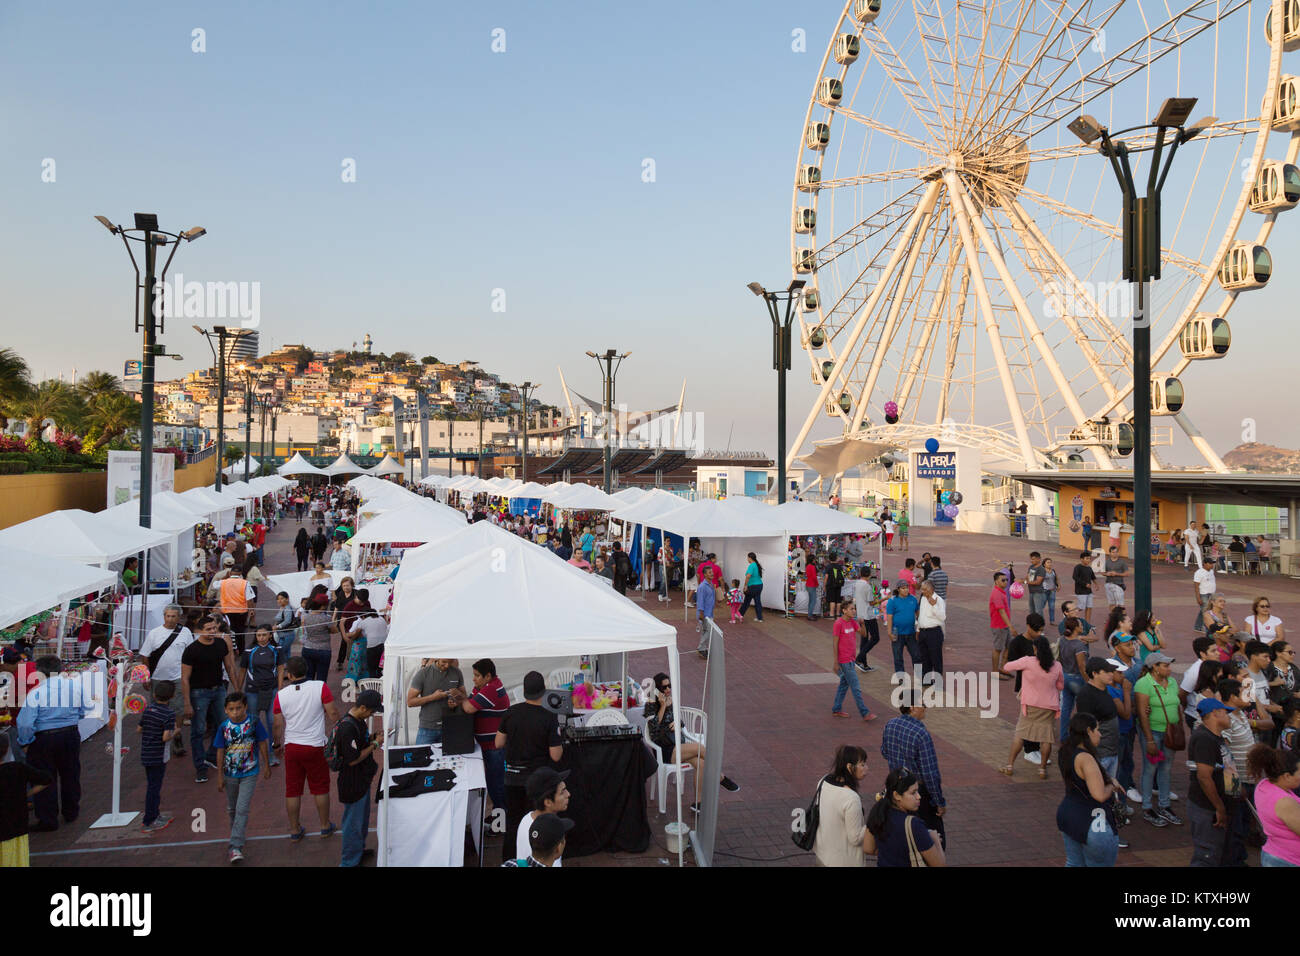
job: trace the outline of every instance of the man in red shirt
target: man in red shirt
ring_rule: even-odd
[[[812,621],[818,619],[820,608],[818,600],[818,577],[816,563],[809,560],[805,570],[805,584],[808,598],[807,613],[807,620]]]
[[[1002,667],[1006,662],[1006,654],[1011,625],[1007,589],[1007,575],[1001,571],[994,573],[994,585],[989,597],[988,604],[993,643],[992,654],[992,670],[999,675],[999,679],[1010,680],[1011,676],[1002,672]]]
[[[833,704],[833,716],[848,718],[850,715],[841,709],[847,692],[851,692],[864,722],[876,720],[876,715],[872,714],[863,699],[856,673],[855,662],[861,625],[857,619],[854,604],[846,601],[841,608],[841,616],[836,619],[833,629],[833,648],[834,672],[838,674],[839,680]]]
[[[253,527],[253,543],[256,550],[257,559],[257,563],[259,567],[263,565],[264,561],[264,545],[267,533],[267,529],[264,523],[258,521]]]
[[[510,706],[509,697],[496,671],[494,661],[485,657],[472,665],[473,694],[465,698],[462,688],[453,693],[460,698],[463,712],[474,715],[474,736],[482,751],[487,788],[494,807],[505,808],[505,751],[496,747],[495,739],[500,723]]]

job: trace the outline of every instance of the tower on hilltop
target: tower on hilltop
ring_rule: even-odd
[[[368,332],[363,339],[363,353],[368,356],[372,354],[372,340],[371,336]]]

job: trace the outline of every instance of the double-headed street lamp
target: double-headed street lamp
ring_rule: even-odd
[[[523,426],[521,463],[522,482],[527,483],[528,425],[528,416],[529,412],[528,405],[530,393],[540,387],[540,383],[526,382],[521,385],[522,403],[522,414]]]
[[[611,434],[613,427],[612,412],[614,401],[614,391],[617,372],[623,360],[630,356],[631,352],[619,353],[612,349],[607,349],[605,353],[598,355],[590,350],[585,353],[596,360],[601,370],[604,388],[604,398],[603,407],[605,423],[605,438],[603,464],[603,489],[606,494],[611,493]]]
[[[193,325],[194,330],[205,337],[213,354],[218,373],[217,430],[217,463],[214,487],[216,491],[221,492],[224,463],[224,416],[227,372],[228,342],[233,342],[246,335],[251,334],[251,330],[241,329],[230,329],[225,326],[213,326],[211,332],[197,325]],[[217,341],[217,346],[212,345],[214,336]]]
[[[253,372],[247,365],[240,365],[239,370],[244,373],[245,379],[245,436],[244,459],[244,483],[248,482],[250,475],[250,464],[252,437],[251,423],[253,404]]]
[[[1151,507],[1151,420],[1150,328],[1152,311],[1147,281],[1161,277],[1160,194],[1178,147],[1217,123],[1216,117],[1205,117],[1185,127],[1197,98],[1166,98],[1153,122],[1111,133],[1090,115],[1080,115],[1068,127],[1087,146],[1100,139],[1099,152],[1108,158],[1123,193],[1123,278],[1134,284],[1136,293],[1133,319],[1134,489],[1134,611],[1151,609],[1151,557],[1149,543],[1152,528]],[[1145,195],[1139,196],[1132,176],[1129,154],[1151,150]],[[1114,138],[1133,131],[1156,129],[1153,145],[1132,150],[1123,140]],[[1167,140],[1170,148],[1161,161]]]
[[[143,332],[140,431],[140,477],[141,483],[139,521],[140,527],[151,528],[155,357],[167,354],[164,347],[155,343],[161,309],[157,308],[159,283],[165,282],[167,270],[182,240],[190,242],[206,234],[203,228],[195,227],[180,233],[170,233],[159,229],[157,214],[134,213],[134,229],[116,225],[103,215],[93,217],[113,234],[121,237],[136,273],[135,331]],[[142,285],[139,267],[128,240],[141,242],[144,248],[145,274]],[[159,276],[156,270],[156,255],[158,247],[172,246]],[[144,289],[145,307],[142,316],[140,306],[140,292]]]
[[[763,298],[767,306],[773,332],[773,366],[778,372],[778,411],[777,415],[778,467],[778,504],[785,503],[787,490],[786,443],[786,373],[791,367],[791,329],[795,303],[806,283],[800,279],[793,279],[785,292],[769,292],[758,282],[749,283],[747,288],[756,295]],[[785,300],[785,310],[783,320],[777,304]]]

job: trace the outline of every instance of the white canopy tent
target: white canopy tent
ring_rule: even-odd
[[[184,498],[194,503],[196,507],[205,508],[210,523],[220,532],[228,531],[233,525],[237,508],[242,506],[241,502],[229,498],[206,486],[202,486],[179,493],[179,497]]]
[[[542,499],[550,490],[551,486],[543,485],[536,482],[530,481],[509,490],[505,496],[511,499]]]
[[[817,536],[849,534],[875,535],[882,530],[876,522],[855,516],[811,502],[801,501],[788,501],[774,508],[780,522],[788,534]]]
[[[291,458],[277,469],[277,473],[283,476],[300,475],[306,475],[327,476],[327,471],[312,464],[302,457],[301,453],[295,453]]]
[[[222,470],[222,474],[228,478],[234,478],[238,476],[242,476],[245,472],[245,461],[242,457],[239,461],[233,463]],[[250,455],[246,457],[249,476],[257,475],[261,466],[259,461],[254,457]]]
[[[228,484],[223,488],[222,493],[245,501],[260,497],[259,493],[249,483],[242,481],[235,481]]]
[[[418,499],[406,506],[384,511],[366,523],[348,542],[352,555],[352,568],[357,575],[362,571],[361,546],[371,544],[421,544],[441,538],[452,532],[465,529],[465,514],[435,502]]]
[[[590,485],[575,485],[545,494],[541,500],[556,509],[586,511],[613,511],[623,506],[623,502]]]
[[[406,471],[402,464],[395,460],[391,454],[386,454],[380,462],[369,470],[370,475],[404,475]]]
[[[0,579],[4,579],[5,587],[0,594],[0,627],[8,627],[34,615],[61,605],[64,619],[71,600],[116,586],[116,576],[105,569],[46,555],[5,547],[0,553]]]
[[[169,535],[172,541],[168,554],[150,552],[150,566],[155,570],[160,567],[167,569],[169,581],[176,582],[182,571],[188,567],[191,554],[194,548],[194,528],[203,519],[177,500],[155,495],[151,504],[151,529]],[[99,521],[139,528],[139,500],[134,499],[95,514]]]
[[[0,551],[11,549],[31,552],[84,564],[107,568],[110,563],[156,547],[172,547],[172,539],[167,533],[114,522],[80,509],[67,509],[49,513],[0,531]]]
[[[635,487],[629,487],[613,493],[613,497],[618,499],[624,506],[634,504],[643,498],[647,494],[646,490]]]
[[[471,553],[475,553],[497,542],[518,538],[488,521],[480,521],[461,527],[441,536],[433,538],[419,547],[407,550],[402,557],[396,589],[397,595],[401,594],[406,581],[415,580]]]
[[[350,459],[346,453],[341,453],[338,458],[323,470],[323,473],[331,477],[350,474],[362,474],[366,473],[366,469],[358,465]]]
[[[400,701],[413,662],[419,658],[506,659],[621,653],[665,647],[673,686],[680,687],[680,665],[674,628],[545,550],[507,533],[481,548],[410,581],[402,575],[386,645],[385,700]],[[384,745],[396,744],[396,725],[405,708],[385,708]],[[380,829],[380,865],[388,865],[389,846],[386,815]],[[677,820],[681,821],[681,790],[679,786]]]

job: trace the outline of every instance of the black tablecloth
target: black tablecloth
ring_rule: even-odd
[[[577,824],[567,837],[565,857],[579,857],[606,850],[643,853],[649,846],[651,835],[647,816],[645,780],[654,771],[653,762],[643,741],[638,737],[619,740],[585,740],[566,743],[560,768],[572,770],[566,784],[571,795],[568,809],[563,815]]]

